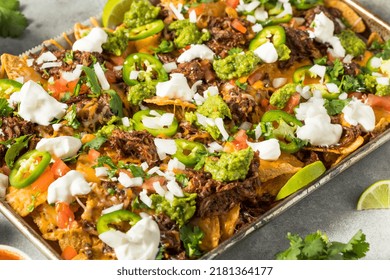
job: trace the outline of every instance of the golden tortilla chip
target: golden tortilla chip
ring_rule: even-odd
[[[45,202],[47,198],[47,192],[42,193],[39,191],[32,188],[33,187],[28,187],[20,189],[15,188],[11,186],[8,188],[9,192],[6,196],[6,200],[15,211],[20,215],[24,217],[31,213],[35,208]]]
[[[50,232],[52,232],[56,229],[57,221],[57,213],[54,207],[46,203],[42,203],[37,209],[37,211],[32,212],[32,217],[34,221],[37,225],[42,234],[46,234]]]
[[[292,174],[284,174],[262,183],[260,187],[256,189],[256,195],[257,197],[261,197],[265,195],[270,195],[274,197],[276,197],[279,191],[286,183],[295,173],[290,173]]]
[[[2,66],[4,69],[6,76],[10,79],[16,79],[22,77],[23,77],[24,81],[25,82],[31,80],[35,81],[36,82],[40,82],[44,83],[40,75],[36,72],[34,70],[32,67],[28,67],[26,60],[24,58],[5,53],[1,55],[0,59]]]
[[[286,174],[294,174],[303,167],[304,164],[298,160],[295,156],[288,154],[283,153],[278,160],[274,161],[270,161],[260,160],[259,175],[261,182],[265,182],[273,179],[281,175]]]
[[[350,25],[352,30],[358,33],[362,33],[366,30],[366,26],[365,25],[362,18],[349,6],[345,3],[341,1],[337,0],[328,0],[326,1],[325,2],[326,6],[338,9],[342,14],[342,15],[349,24]]]
[[[228,212],[219,216],[219,220],[221,233],[221,241],[223,241],[231,237],[234,233],[237,222],[239,217],[240,210],[240,206],[239,204],[234,207]]]
[[[199,218],[195,218],[191,223],[196,226],[197,226],[201,229],[204,234],[204,236],[202,240],[202,242],[199,247],[203,251],[209,251],[213,249],[218,246],[221,237],[220,224],[218,216],[211,216],[213,217]]]
[[[146,103],[149,108],[154,109],[159,109],[163,110],[167,112],[174,113],[176,118],[179,120],[183,120],[185,117],[185,112],[187,111],[191,111],[195,109],[196,109],[196,105],[192,103],[180,100],[181,99],[171,99],[164,97],[154,97],[152,98],[146,99],[142,102]],[[155,105],[157,106],[152,106]]]

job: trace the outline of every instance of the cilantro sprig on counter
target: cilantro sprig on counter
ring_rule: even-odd
[[[348,243],[334,242],[329,241],[328,236],[320,231],[308,235],[304,238],[294,234],[288,233],[286,238],[290,240],[290,247],[286,250],[277,254],[276,257],[277,260],[354,260],[362,258],[365,256],[369,249],[369,243],[366,242],[366,237],[360,229],[350,240]]]
[[[7,0],[5,1],[0,1],[0,37],[10,37],[15,38],[21,36],[23,32],[28,25],[28,22],[26,18],[20,11],[20,4],[18,0]]]

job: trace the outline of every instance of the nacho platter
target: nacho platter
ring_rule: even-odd
[[[252,232],[270,221],[275,217],[286,210],[294,204],[327,182],[371,152],[389,140],[390,135],[389,130],[376,137],[360,148],[343,159],[335,166],[328,169],[326,173],[313,183],[311,185],[278,203],[265,213],[257,218],[256,220],[242,228],[230,238],[220,243],[216,248],[205,254],[200,258],[205,259],[212,259],[237,242]],[[1,200],[0,209],[3,214],[29,239],[50,259],[60,259],[60,249],[53,243],[44,240],[38,232],[39,231],[31,220],[22,218],[5,202]],[[381,35],[385,40],[389,38],[390,27],[385,23],[352,1],[344,1],[354,9],[363,19],[371,31],[374,31]],[[43,46],[39,46],[26,53],[39,53]],[[66,42],[60,37],[54,40],[66,46]],[[74,39],[72,32],[68,32],[68,38]]]

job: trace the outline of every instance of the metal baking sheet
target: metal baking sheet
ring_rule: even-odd
[[[236,243],[263,226],[304,198],[348,168],[366,156],[385,143],[390,140],[390,128],[388,130],[366,144],[340,162],[337,166],[326,171],[323,175],[310,185],[291,196],[283,200],[252,223],[243,228],[231,238],[221,243],[218,247],[202,256],[201,259],[213,259],[221,254]],[[61,259],[58,246],[42,238],[41,234],[32,221],[21,217],[0,197],[0,212],[14,224],[17,229],[41,251],[48,259],[55,260]],[[340,0],[351,6],[364,20],[369,30],[365,32],[378,32],[385,40],[390,39],[390,26],[385,22],[372,13],[368,11],[363,7],[352,0]],[[65,47],[69,46],[61,35],[54,39]],[[24,53],[24,54],[39,52],[43,46],[43,44]],[[65,33],[74,40],[73,31],[71,30]],[[89,20],[81,24],[88,25]]]

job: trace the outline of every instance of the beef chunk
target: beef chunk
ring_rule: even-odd
[[[173,70],[172,73],[182,73],[186,77],[189,84],[191,86],[196,82],[200,80],[205,82],[208,84],[207,87],[216,80],[216,75],[212,68],[210,61],[206,60],[200,60],[196,59],[189,62],[181,63],[179,64],[177,69]]]

